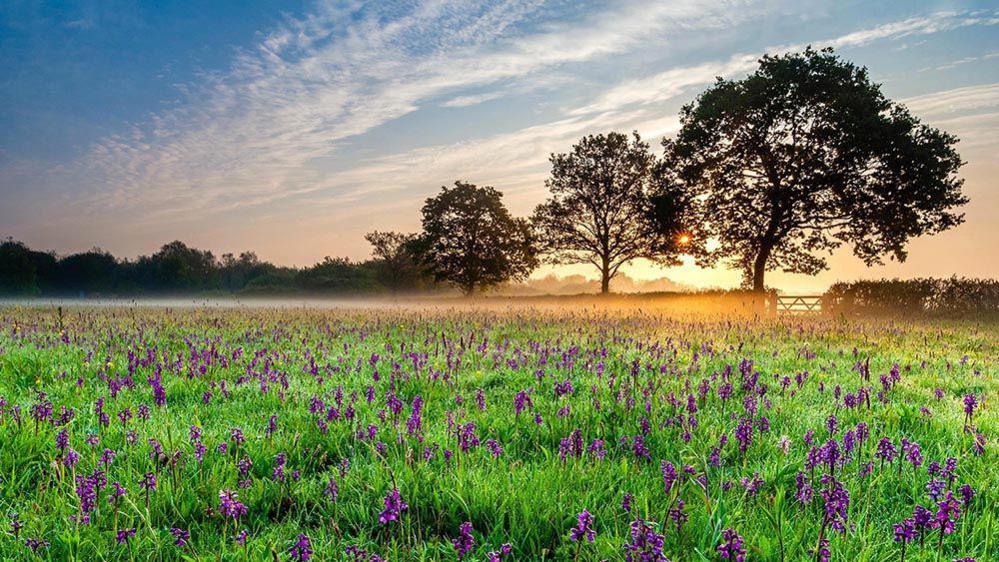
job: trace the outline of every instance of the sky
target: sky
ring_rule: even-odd
[[[0,235],[62,254],[99,247],[126,258],[149,253],[174,238],[219,253],[254,249],[261,258],[285,265],[310,265],[328,255],[365,259],[371,252],[362,235],[371,230],[417,231],[422,201],[457,179],[499,188],[513,214],[526,216],[544,197],[549,153],[567,151],[583,134],[636,130],[654,146],[678,129],[677,112],[718,76],[737,78],[752,72],[760,55],[832,45],[842,57],[867,67],[888,97],[901,102],[926,123],[957,135],[965,165],[966,223],[945,233],[912,241],[907,261],[869,269],[846,248],[832,256],[830,270],[815,276],[770,273],[767,284],[792,292],[821,290],[833,281],[861,278],[939,276],[999,277],[999,8],[994,2],[674,0],[316,1],[215,0],[50,2],[7,0],[0,5]],[[686,265],[667,269],[639,261],[621,270],[638,279],[662,278],[698,287],[738,285],[740,272]],[[597,273],[582,267],[544,267],[537,274]]]

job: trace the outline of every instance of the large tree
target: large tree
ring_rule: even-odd
[[[601,277],[601,293],[608,293],[610,282],[625,263],[642,257],[664,263],[675,263],[678,242],[679,218],[682,207],[663,190],[655,201],[649,196],[655,158],[636,132],[630,137],[619,132],[582,137],[569,153],[551,154],[552,173],[546,184],[552,196],[536,208],[533,219],[542,250],[551,263],[586,263],[597,267]]]
[[[512,217],[501,201],[502,194],[491,186],[479,187],[458,180],[453,187],[444,186],[436,197],[428,198],[422,210],[423,231],[413,246],[421,261],[438,282],[445,282],[455,285],[469,296],[478,290],[508,281],[525,279],[537,265],[536,252],[529,223],[525,220]]]
[[[922,124],[902,106],[885,98],[878,84],[871,82],[866,69],[840,59],[829,49],[818,51],[809,48],[802,53],[762,57],[757,72],[738,81],[720,79],[681,112],[681,128],[675,140],[664,141],[666,167],[675,173],[674,179],[691,191],[696,205],[695,240],[717,239],[721,246],[698,257],[701,265],[712,265],[721,259],[745,272],[746,284],[758,292],[764,289],[764,271],[779,269],[795,273],[814,274],[828,267],[824,255],[846,242],[867,265],[880,264],[886,255],[902,262],[906,257],[905,245],[912,237],[939,232],[963,222],[963,215],[952,211],[968,201],[961,193],[962,180],[955,175],[962,162],[954,148],[957,138]]]

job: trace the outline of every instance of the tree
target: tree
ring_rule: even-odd
[[[32,251],[21,242],[9,238],[0,244],[0,294],[11,295],[31,295],[39,293],[37,267],[32,257]]]
[[[251,251],[244,251],[237,256],[231,253],[226,253],[222,255],[217,264],[218,268],[220,288],[232,292],[242,291],[254,278],[273,273],[276,267],[269,263],[260,261],[255,252]]]
[[[104,293],[113,291],[116,287],[120,271],[119,262],[109,253],[98,248],[94,248],[89,251],[70,255],[59,260],[57,278],[54,283],[58,291],[64,294],[89,293]]]
[[[162,246],[159,251],[151,256],[141,256],[131,268],[137,287],[163,292],[198,290],[215,287],[215,278],[218,270],[216,260],[210,251],[190,247],[179,241],[173,241]]]
[[[939,232],[963,222],[963,215],[951,211],[968,201],[961,193],[962,181],[955,175],[962,162],[954,148],[957,138],[920,123],[904,107],[885,98],[878,84],[870,82],[867,70],[840,59],[829,49],[818,51],[809,48],[802,53],[762,57],[757,72],[740,81],[719,80],[681,111],[681,128],[675,140],[664,141],[666,166],[676,172],[675,179],[691,191],[696,205],[695,240],[717,239],[721,247],[698,257],[701,265],[714,265],[720,258],[745,272],[746,285],[762,292],[765,271],[779,269],[794,273],[814,274],[828,267],[825,258],[816,252],[830,253],[845,242],[868,265],[880,264],[886,254],[901,262],[906,258],[905,245],[912,237]]]
[[[413,289],[418,287],[423,276],[423,271],[412,251],[416,235],[407,233],[373,231],[364,235],[366,239],[372,246],[378,280],[390,290],[395,292],[405,289]]]
[[[569,153],[551,154],[552,173],[546,184],[552,196],[535,210],[533,221],[548,261],[555,263],[588,263],[598,268],[601,276],[601,293],[608,294],[610,282],[625,263],[641,257],[669,264],[675,263],[678,246],[678,221],[682,207],[663,190],[659,204],[654,206],[649,190],[655,158],[636,132],[630,138],[621,132],[584,136]]]
[[[295,281],[298,286],[305,290],[313,292],[366,292],[377,286],[373,269],[364,264],[351,262],[348,258],[326,256],[323,261],[316,264],[311,267],[300,270],[296,276]]]
[[[413,245],[421,261],[438,282],[448,282],[458,287],[467,295],[472,295],[476,290],[496,285],[511,280],[524,280],[537,265],[536,252],[530,226],[526,220],[512,217],[501,201],[502,194],[490,186],[480,187],[458,180],[453,187],[443,186],[440,195],[427,199],[422,211],[423,232]]]

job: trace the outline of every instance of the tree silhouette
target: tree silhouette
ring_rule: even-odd
[[[601,293],[608,293],[610,282],[624,264],[638,258],[646,258],[665,263],[674,263],[677,247],[678,218],[681,207],[664,192],[655,206],[649,192],[655,158],[636,132],[631,136],[615,132],[584,137],[567,153],[551,155],[552,173],[546,183],[552,195],[534,211],[533,220],[543,252],[551,263],[588,263],[598,268],[601,276]]]
[[[905,244],[913,237],[938,232],[962,223],[964,216],[951,211],[968,201],[961,193],[962,181],[955,175],[962,162],[954,148],[957,138],[920,123],[904,107],[885,98],[878,85],[870,81],[866,69],[842,60],[828,49],[817,51],[809,48],[802,53],[762,57],[757,72],[738,82],[720,79],[681,112],[681,129],[674,141],[664,141],[666,166],[675,172],[674,180],[690,191],[696,204],[695,239],[703,241],[713,238],[720,242],[719,249],[699,255],[700,265],[714,265],[720,258],[745,271],[746,284],[758,291],[764,290],[764,272],[775,269],[812,275],[828,267],[825,258],[817,253],[830,253],[845,242],[853,246],[853,253],[869,265],[880,264],[886,254],[901,262],[906,258]]]
[[[378,280],[390,290],[394,292],[404,289],[415,289],[419,287],[424,272],[413,253],[413,246],[417,235],[387,231],[374,231],[365,234],[365,238],[372,246]]]
[[[458,180],[453,187],[444,186],[436,197],[428,198],[422,210],[423,232],[413,245],[422,262],[438,282],[448,282],[458,287],[468,296],[477,290],[512,280],[524,280],[538,264],[529,222],[512,217],[501,201],[502,194],[492,187],[479,187]]]

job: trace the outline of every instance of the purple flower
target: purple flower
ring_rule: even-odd
[[[46,548],[49,546],[49,542],[47,540],[36,538],[25,538],[25,546],[30,549],[33,553],[37,553],[40,548]]]
[[[796,498],[799,502],[805,505],[809,504],[813,498],[814,494],[813,488],[803,472],[798,472],[795,478],[797,487]]]
[[[118,544],[125,544],[129,542],[131,538],[135,536],[136,532],[136,528],[128,528],[117,531],[116,540]]]
[[[896,449],[893,443],[886,437],[884,437],[879,441],[875,455],[875,457],[881,460],[883,465],[884,462],[892,463],[896,455]]]
[[[421,396],[417,395],[412,402],[412,410],[406,425],[407,427],[407,433],[410,435],[415,435],[419,433],[422,426],[422,416],[423,400]]]
[[[633,496],[629,493],[624,493],[622,498],[621,505],[622,510],[626,512],[631,512],[631,503]]]
[[[328,480],[327,484],[323,492],[330,500],[330,501],[335,503],[337,501],[339,488],[335,477],[330,476]]]
[[[965,484],[958,488],[958,492],[961,496],[962,505],[966,511],[969,505],[975,494],[975,490],[968,484]]]
[[[830,524],[832,528],[839,532],[846,532],[845,524],[847,520],[848,510],[850,499],[847,491],[838,480],[830,477],[824,477],[823,482],[827,484],[827,488],[823,489],[821,494],[825,503],[825,518],[824,522]]]
[[[946,487],[946,481],[935,479],[931,479],[926,485],[926,490],[930,500],[935,501],[941,497]]]
[[[238,500],[238,494],[230,490],[220,490],[219,494],[220,504],[219,512],[224,516],[237,520],[247,513],[247,507]]]
[[[118,499],[126,495],[126,490],[118,481],[112,482],[110,493],[108,499],[108,503],[113,504],[117,503]]]
[[[143,477],[138,483],[139,487],[143,489],[150,490],[156,490],[157,481],[155,473],[151,472],[148,472],[143,475]]]
[[[23,523],[20,522],[19,513],[11,513],[10,515],[11,523],[10,521],[11,529],[11,533],[18,539],[20,531],[23,527]]]
[[[457,431],[458,444],[462,452],[467,452],[480,444],[480,441],[475,432],[476,427],[473,421],[463,425],[458,424]]]
[[[282,452],[277,454],[275,458],[275,464],[272,473],[272,478],[274,481],[283,482],[285,478],[284,470],[287,462],[287,458],[286,454]]]
[[[954,497],[952,492],[947,492],[946,497],[938,503],[938,510],[935,516],[935,526],[941,529],[941,534],[950,534],[954,532],[956,523],[961,513],[960,505]]]
[[[759,473],[755,472],[752,477],[743,477],[740,479],[740,483],[745,489],[748,495],[752,496],[756,496],[760,488],[766,483],[763,479],[759,477]]]
[[[661,463],[661,470],[664,486],[664,494],[669,495],[678,478],[678,474],[674,465],[670,462],[664,459]]]
[[[653,522],[647,522],[641,519],[637,519],[630,524],[631,531],[629,540],[624,546],[626,562],[669,562],[668,558],[663,554],[664,537],[654,531]]]
[[[312,557],[313,551],[311,548],[310,538],[304,533],[300,533],[297,538],[296,542],[289,548],[289,556],[294,560],[301,562],[307,562]]]
[[[408,505],[402,499],[399,491],[397,488],[390,491],[384,499],[384,509],[379,515],[379,523],[385,525],[393,521],[398,520],[402,512],[408,509]]]
[[[969,420],[970,420],[978,404],[977,397],[973,394],[966,394],[963,399],[964,407],[964,411]]]
[[[926,530],[935,528],[934,514],[923,506],[918,504],[914,508],[912,520],[913,520],[917,533],[923,534]]]
[[[502,558],[511,554],[512,552],[512,546],[507,543],[503,543],[498,551],[491,551],[487,553],[487,562],[500,562]]]
[[[486,446],[495,459],[502,455],[503,449],[495,439],[488,439],[486,442]]]
[[[912,464],[915,469],[922,465],[923,459],[919,443],[912,442],[907,445],[906,452],[906,459]]]
[[[472,549],[475,541],[472,534],[473,528],[471,522],[466,521],[460,525],[459,532],[459,536],[453,539],[452,543],[456,551],[457,551],[459,560],[463,559]]]
[[[916,535],[916,524],[913,518],[908,518],[893,526],[894,534],[894,539],[896,542],[907,543],[912,542]]]
[[[190,538],[189,531],[175,527],[170,529],[170,533],[175,537],[175,546],[182,547],[186,546]]]
[[[585,509],[577,515],[577,525],[570,530],[570,540],[575,542],[585,540],[591,543],[595,542],[595,530],[593,529],[594,517]]]
[[[735,437],[739,444],[739,448],[740,452],[745,453],[752,441],[753,435],[753,427],[752,420],[747,418],[741,418],[735,432]]]
[[[632,440],[632,449],[636,458],[643,458],[647,460],[651,459],[650,453],[644,442],[644,437],[641,435],[636,435]]]
[[[516,394],[514,401],[515,411],[515,415],[519,415],[525,408],[534,406],[529,395],[527,391],[521,390]]]
[[[668,514],[670,518],[673,521],[677,531],[679,533],[685,523],[689,518],[688,514],[684,511],[685,503],[682,499],[677,498],[675,505],[668,510]]]
[[[722,536],[722,542],[718,545],[717,550],[720,557],[724,559],[729,559],[735,562],[744,562],[745,558],[746,552],[743,546],[743,539],[733,528],[728,528],[723,531]]]
[[[584,448],[584,443],[581,430],[576,429],[571,432],[569,436],[561,439],[559,447],[559,453],[560,459],[564,461],[570,456],[575,457],[582,455]]]

